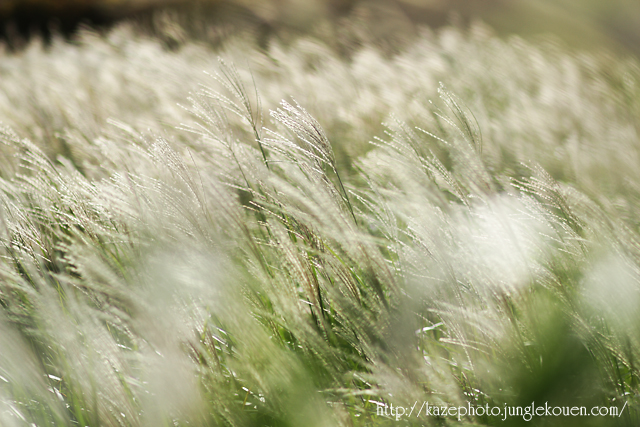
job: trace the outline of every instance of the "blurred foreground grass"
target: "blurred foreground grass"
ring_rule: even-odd
[[[94,426],[231,425],[235,426],[516,425],[637,426],[640,335],[639,129],[640,71],[638,60],[605,52],[569,53],[560,43],[497,38],[488,27],[422,29],[396,53],[383,52],[356,21],[342,34],[355,40],[347,57],[314,37],[294,37],[257,47],[252,33],[228,38],[219,50],[184,35],[172,46],[125,23],[102,36],[85,29],[72,44],[56,38],[46,50],[36,40],[19,52],[1,54],[0,117],[3,123],[0,168],[0,420],[2,426]],[[399,421],[376,415],[377,404],[411,406],[415,401],[433,404],[595,406],[625,408],[621,417],[520,417],[406,418]],[[165,29],[182,28],[168,16]]]

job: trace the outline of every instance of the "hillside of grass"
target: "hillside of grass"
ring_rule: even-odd
[[[557,42],[498,38],[487,28],[426,30],[395,54],[379,49],[353,28],[359,46],[346,56],[333,45],[306,36],[258,47],[253,37],[239,34],[217,48],[187,39],[172,47],[123,23],[103,36],[86,30],[71,42],[55,39],[47,49],[35,40],[20,52],[0,52],[0,426],[326,426],[447,425],[634,426],[639,422],[640,291],[639,166],[640,69],[638,60],[605,52],[571,53]],[[383,416],[377,408],[419,405],[508,407],[538,405],[618,408],[621,416],[535,416],[529,421],[520,416]]]

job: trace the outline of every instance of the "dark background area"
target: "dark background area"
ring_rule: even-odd
[[[25,41],[35,36],[41,36],[48,40],[56,32],[70,38],[79,27],[88,25],[98,29],[105,28],[123,19],[133,19],[152,31],[165,31],[160,28],[170,15],[193,38],[211,39],[211,30],[202,27],[222,28],[239,27],[252,28],[261,39],[282,31],[311,32],[322,22],[332,22],[339,25],[342,20],[354,19],[366,22],[381,41],[403,37],[416,25],[425,24],[435,28],[454,22],[460,26],[475,20],[483,20],[501,34],[519,34],[526,37],[547,34],[554,34],[571,46],[582,48],[605,48],[640,53],[640,2],[631,0],[358,0],[0,0],[0,37],[12,47],[23,46]]]

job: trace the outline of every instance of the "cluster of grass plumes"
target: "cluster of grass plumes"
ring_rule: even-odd
[[[103,38],[88,34],[76,44],[56,43],[47,52],[35,45],[23,52],[2,57],[0,116],[5,123],[0,150],[0,421],[1,425],[257,425],[384,425],[397,421],[375,415],[378,404],[411,405],[415,402],[486,405],[625,406],[622,418],[534,418],[533,423],[568,425],[634,425],[638,422],[640,233],[635,215],[639,198],[637,158],[640,69],[636,60],[565,54],[557,46],[498,40],[479,27],[467,34],[454,29],[425,35],[403,53],[388,59],[369,45],[345,62],[323,45],[308,39],[260,52],[239,39],[219,54],[195,43],[168,52],[152,39],[132,38],[125,26]],[[455,418],[404,418],[407,424],[456,424]],[[467,424],[502,425],[501,417],[464,417]]]

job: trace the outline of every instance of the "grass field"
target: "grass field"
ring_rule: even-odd
[[[86,30],[72,42],[56,40],[46,49],[35,40],[22,51],[0,53],[0,379],[0,426],[335,426],[446,425],[635,426],[639,420],[640,294],[640,144],[640,62],[610,53],[571,51],[555,41],[496,38],[488,27],[425,29],[398,53],[380,50],[354,28],[348,35],[359,43],[348,54],[317,38],[298,37],[259,48],[251,35],[237,34],[217,49],[194,40],[171,46],[124,23],[102,36]],[[470,416],[407,415],[426,401],[433,406],[523,408],[532,406],[617,408],[621,416]],[[396,416],[379,414],[393,405]]]

